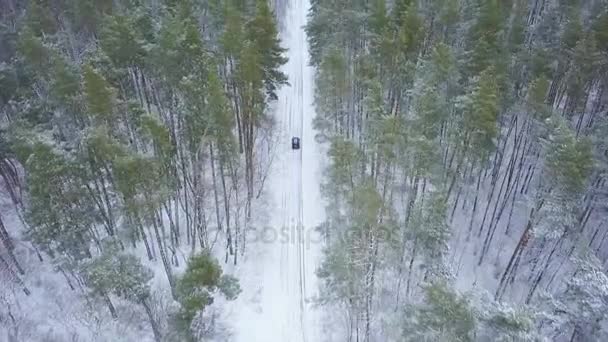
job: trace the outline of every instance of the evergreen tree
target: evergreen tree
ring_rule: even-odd
[[[497,85],[493,69],[490,68],[483,71],[480,76],[475,82],[472,89],[470,98],[466,98],[465,110],[463,122],[467,135],[465,143],[465,147],[471,155],[473,160],[477,159],[482,160],[488,157],[495,145],[494,139],[498,136],[498,128],[497,123],[499,111],[498,84]]]
[[[58,256],[66,254],[68,263],[90,257],[91,228],[96,214],[91,202],[85,197],[81,186],[80,169],[77,164],[64,158],[47,145],[37,142],[30,147],[25,166],[28,173],[28,180],[29,205],[26,216],[29,224],[28,235],[49,254]]]
[[[259,58],[258,62],[261,69],[261,76],[264,81],[264,85],[267,96],[272,100],[277,100],[276,88],[287,83],[287,76],[280,71],[280,67],[287,62],[287,58],[283,55],[286,50],[280,46],[274,15],[271,11],[269,6],[267,0],[256,0],[256,9],[254,18],[247,23],[247,36],[250,46],[255,52],[251,51],[244,55],[242,59],[252,58],[253,59]],[[254,57],[254,53],[259,57]]]
[[[439,193],[432,193],[427,200],[419,202],[418,207],[413,209],[413,216],[409,225],[412,237],[424,257],[424,265],[426,269],[425,279],[431,273],[441,271],[436,276],[440,274],[444,264],[443,256],[447,253],[450,233],[446,218],[446,214],[447,208],[445,198]]]
[[[213,304],[214,298],[219,292],[229,300],[234,300],[239,294],[241,290],[237,279],[229,275],[222,275],[222,270],[217,261],[213,257],[206,253],[202,253],[194,256],[189,259],[187,268],[183,276],[179,279],[177,288],[178,300],[181,306],[180,310],[176,317],[176,323],[178,328],[186,338],[192,338],[194,332],[191,330],[191,326],[196,316],[201,314],[209,305]]]
[[[424,287],[425,294],[424,301],[407,309],[405,315],[405,322],[403,330],[403,339],[406,341],[427,340],[440,341],[473,341],[475,328],[477,323],[473,309],[468,299],[452,290],[445,282],[438,282],[432,285],[428,285]]]
[[[56,21],[51,4],[48,0],[35,0],[30,2],[27,11],[27,17],[26,22],[28,26],[36,36],[53,35],[58,29],[58,24]]]
[[[108,294],[112,294],[120,298],[139,304],[144,308],[150,322],[154,336],[156,342],[160,342],[162,337],[159,325],[152,311],[150,304],[150,289],[148,284],[152,277],[152,272],[143,266],[137,258],[132,255],[121,252],[120,248],[114,241],[104,241],[105,247],[101,255],[87,262],[82,266],[87,284],[95,295],[107,296]]]
[[[84,90],[86,97],[89,112],[99,123],[109,123],[113,122],[114,106],[114,99],[115,99],[112,87],[108,83],[102,75],[101,75],[90,66],[85,66],[83,72]]]

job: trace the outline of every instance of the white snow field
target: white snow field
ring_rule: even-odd
[[[321,253],[321,236],[315,229],[324,219],[324,208],[319,189],[321,174],[321,147],[315,142],[312,121],[314,116],[313,95],[313,68],[309,66],[307,41],[304,29],[310,0],[286,0],[281,36],[283,46],[288,49],[287,54],[289,60],[283,68],[289,79],[289,84],[280,90],[275,116],[279,137],[269,191],[271,196],[268,211],[271,219],[265,228],[258,228],[258,234],[263,231],[263,240],[258,239],[250,245],[247,259],[240,268],[239,276],[243,291],[233,306],[230,314],[235,316],[233,338],[237,341],[289,342],[312,341],[321,341],[321,327],[320,314],[313,303],[319,289],[315,273]],[[293,136],[301,137],[301,150],[292,150],[291,140]]]

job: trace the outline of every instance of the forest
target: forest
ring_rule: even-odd
[[[201,312],[217,298],[233,299],[241,292],[237,278],[223,273],[221,264],[236,265],[247,246],[243,238],[268,172],[266,148],[272,145],[273,122],[266,109],[276,98],[276,89],[287,81],[279,67],[287,61],[279,44],[276,20],[267,1],[170,1],[10,0],[0,2],[0,109],[2,116],[0,175],[2,179],[3,207],[0,224],[0,270],[2,282],[0,324],[7,333],[0,336],[1,341],[110,341],[126,329],[129,342],[142,334],[158,341],[199,339],[206,329]],[[53,327],[52,317],[69,310],[61,305],[51,309],[53,302],[79,302],[74,315],[57,324],[92,326],[88,332]],[[154,271],[163,274],[160,287],[167,291],[152,291]],[[110,318],[108,326],[101,324],[97,308],[105,306]],[[19,303],[23,295],[36,298],[27,307]],[[74,292],[73,297],[60,297],[53,291]],[[216,246],[224,252],[217,258],[209,252]],[[189,327],[198,324],[197,335]],[[146,264],[160,265],[159,271]]]
[[[535,0],[492,0],[384,1],[313,0],[307,30],[312,62],[317,68],[315,93],[317,138],[327,143],[329,163],[324,182],[328,218],[324,228],[329,241],[319,273],[323,283],[323,303],[340,314],[342,340],[353,341],[602,341],[608,340],[606,308],[608,303],[606,203],[606,113],[608,5],[605,1]]]
[[[303,184],[320,188],[325,214],[323,223],[314,229],[323,235],[321,261],[315,267],[319,293],[294,311],[314,306],[323,318],[323,326],[300,326],[301,331],[318,330],[324,341],[372,342],[381,341],[608,341],[608,94],[608,0],[310,0],[304,28],[309,46],[296,52],[285,47],[291,35],[282,33],[305,0],[0,0],[0,342],[111,341],[230,341],[233,329],[254,342],[234,312],[256,311],[269,327],[280,324],[254,301],[262,285],[248,278],[264,260],[256,253],[272,247],[248,239],[277,211],[270,200],[279,147],[286,144],[277,108],[284,109],[282,88],[314,90],[314,139],[302,140],[303,151],[314,143],[323,147],[321,184]],[[314,83],[299,85],[285,69],[294,58],[314,68]]]

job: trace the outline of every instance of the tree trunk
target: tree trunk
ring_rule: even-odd
[[[563,234],[554,245],[548,257],[547,258],[543,268],[539,273],[535,280],[534,279],[533,285],[528,294],[526,299],[525,304],[529,304],[532,299],[534,294],[544,275],[548,269],[551,263],[554,254],[561,244],[563,240],[564,236]]]
[[[24,293],[28,296],[32,293],[31,292],[24,283],[17,273],[12,270],[12,269],[6,260],[0,255],[0,269],[2,268],[6,269],[9,274],[13,280],[21,286]]]
[[[117,319],[118,317],[116,310],[110,298],[107,293],[104,292],[102,295],[104,301],[108,307],[109,310],[113,319]]]
[[[147,238],[145,230],[138,217],[137,219],[136,226],[140,231],[142,240],[143,240],[146,250],[148,258],[150,261],[154,259],[154,254],[151,248]]]
[[[166,248],[158,228],[158,224],[156,218],[156,213],[152,212],[151,222],[152,221],[155,234],[162,261],[171,290],[172,295],[173,299],[177,299],[175,288],[175,284],[170,264],[168,258],[166,254]]]
[[[416,238],[413,243],[413,248],[411,257],[409,262],[408,271],[408,277],[406,285],[406,297],[408,297],[410,292],[412,274],[413,272],[413,264],[414,266],[415,259],[417,252],[417,238]]]
[[[514,266],[515,261],[519,256],[528,242],[530,235],[532,229],[535,211],[535,208],[532,208],[530,212],[528,221],[525,228],[515,249],[510,259],[508,264],[503,273],[501,278],[497,289],[495,295],[495,300],[499,300],[504,292],[504,288],[506,287],[506,281]]]
[[[223,158],[219,158],[219,167],[222,186],[224,198],[224,204],[226,223],[226,249],[225,262],[228,262],[229,253],[231,255],[235,254],[234,253],[232,239],[232,233],[230,223],[230,202],[229,197],[227,192],[226,181],[223,162]]]
[[[216,219],[217,229],[222,232],[222,221],[220,215],[220,209],[218,192],[217,185],[216,177],[215,164],[214,150],[212,144],[209,144],[210,158],[212,178],[213,189],[215,205]]]
[[[15,246],[6,229],[1,216],[0,217],[0,240],[4,246],[7,251],[7,253],[12,262],[18,270],[19,274],[24,275],[25,272],[18,261],[14,253]]]
[[[160,342],[162,341],[162,337],[158,324],[148,303],[146,299],[145,298],[140,301],[140,302],[144,309],[148,317],[154,335],[155,341],[156,342]]]

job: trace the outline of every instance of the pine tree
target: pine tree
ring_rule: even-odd
[[[479,331],[477,335],[478,340],[487,338],[497,341],[537,341],[539,337],[536,331],[534,317],[528,309],[524,308],[514,308],[504,303],[494,302],[490,299],[486,299],[487,301],[481,304],[482,308],[478,314],[480,316],[479,321]]]
[[[149,282],[153,276],[151,271],[143,266],[135,256],[123,253],[116,242],[110,240],[104,242],[104,248],[101,255],[85,263],[82,267],[88,287],[90,287],[94,295],[103,296],[107,296],[111,294],[128,301],[142,305],[150,322],[154,336],[156,342],[162,341],[162,336],[159,325],[153,313],[149,303],[151,295],[150,291]]]
[[[77,75],[77,71],[69,64],[61,58],[56,58],[53,64],[51,91],[60,104],[69,108],[74,104],[80,91],[80,83]]]
[[[469,56],[468,67],[468,75],[480,75],[483,71],[496,64],[502,58],[501,54],[502,50],[501,42],[499,34],[501,29],[504,27],[503,16],[501,9],[501,2],[496,0],[477,0],[475,4],[476,15],[474,23],[469,31],[467,42],[472,45],[468,49]]]
[[[52,54],[44,44],[42,40],[37,37],[32,30],[27,28],[21,32],[18,43],[18,50],[25,60],[27,67],[31,68],[36,72],[44,75],[45,70],[50,64]]]
[[[51,35],[57,32],[58,28],[58,24],[56,21],[51,4],[48,0],[35,0],[30,2],[26,12],[27,14],[26,22],[28,26],[34,33],[37,36]]]
[[[189,259],[187,268],[183,276],[179,279],[177,289],[178,296],[177,299],[181,306],[180,310],[175,319],[177,327],[185,338],[192,339],[194,332],[190,329],[196,315],[201,315],[205,308],[213,304],[214,298],[220,293],[229,300],[235,300],[241,291],[240,286],[237,279],[229,275],[222,275],[222,270],[216,259],[204,252],[193,256]]]
[[[255,54],[259,55],[259,65],[264,83],[266,94],[272,101],[277,99],[276,91],[278,87],[287,83],[287,76],[280,71],[280,67],[287,62],[287,58],[283,55],[286,50],[280,46],[276,24],[273,13],[271,11],[267,0],[257,0],[255,15],[253,19],[247,23],[247,38],[250,43],[250,47],[256,51]],[[253,55],[244,55],[251,58]]]
[[[473,160],[483,160],[489,157],[495,146],[494,140],[498,134],[498,128],[497,123],[499,111],[498,85],[495,78],[494,69],[490,68],[483,71],[472,87],[471,97],[467,99],[465,106],[464,121],[464,126],[467,136],[465,145]]]
[[[457,293],[444,282],[438,282],[434,284],[425,286],[425,296],[423,302],[406,309],[404,320],[403,337],[404,341],[430,340],[437,341],[474,341],[473,335],[476,327],[476,319],[469,301],[467,298]]]
[[[109,123],[113,122],[115,94],[110,84],[106,81],[104,77],[91,67],[91,66],[86,65],[83,71],[84,90],[86,97],[89,112],[99,123]]]
[[[113,166],[115,170],[114,175],[117,188],[123,199],[126,211],[138,232],[142,237],[148,249],[148,244],[144,226],[152,227],[163,265],[173,296],[176,297],[174,276],[167,251],[167,247],[160,232],[164,227],[159,215],[160,211],[168,196],[169,183],[163,170],[163,165],[153,158],[147,158],[138,154],[130,153],[115,159]]]
[[[135,18],[131,16],[115,15],[106,18],[100,34],[100,45],[109,58],[118,66],[123,67],[142,65],[146,53],[143,46],[146,42],[142,33],[138,32],[138,28],[136,25]]]
[[[424,262],[427,273],[439,269],[443,268],[444,259],[443,258],[448,249],[448,244],[450,233],[446,215],[447,207],[444,196],[440,193],[431,193],[425,201],[421,201],[417,207],[413,209],[412,221],[408,226],[411,230],[412,237],[418,245],[418,247],[424,257]]]
[[[68,0],[65,5],[68,12],[69,17],[76,27],[77,30],[85,31],[91,34],[97,33],[101,25],[104,16],[112,13],[114,9],[112,0]]]

